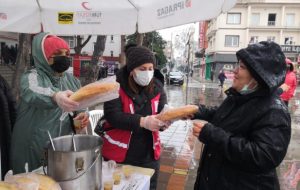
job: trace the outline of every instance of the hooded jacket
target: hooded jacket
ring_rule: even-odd
[[[13,130],[11,150],[11,161],[14,174],[20,173],[25,171],[24,168],[25,163],[28,163],[29,171],[31,171],[41,166],[44,158],[44,150],[49,140],[47,133],[48,130],[53,138],[64,135],[70,134],[72,131],[70,120],[67,116],[61,123],[60,118],[62,114],[62,110],[58,106],[53,100],[52,97],[55,92],[67,90],[75,91],[80,88],[80,82],[70,74],[65,72],[61,77],[55,76],[54,72],[49,65],[43,52],[43,42],[47,35],[44,33],[40,33],[34,37],[32,45],[32,52],[35,68],[24,73],[21,78],[20,89],[20,101],[18,108],[17,119]],[[61,134],[59,134],[60,128],[61,130]]]
[[[117,80],[120,84],[120,87],[127,96],[132,100],[134,108],[134,114],[124,112],[123,105],[121,97],[104,103],[104,116],[108,123],[114,128],[129,131],[131,132],[130,142],[129,147],[126,154],[125,162],[130,164],[137,165],[143,163],[150,162],[155,160],[154,156],[153,145],[152,132],[146,129],[140,127],[140,118],[148,115],[152,115],[151,100],[155,97],[160,94],[157,112],[160,113],[164,106],[167,102],[166,95],[163,88],[163,77],[158,70],[155,71],[154,76],[154,92],[150,94],[144,90],[141,90],[139,94],[134,94],[130,89],[128,85],[128,79],[129,73],[127,70],[127,65],[118,71]]]
[[[8,84],[4,78],[0,75],[0,108],[1,112],[0,117],[0,149],[1,173],[2,175],[0,179],[1,180],[9,169],[9,153],[11,141],[11,136],[13,127],[16,117],[16,103],[14,97]]]
[[[242,95],[232,88],[226,91],[227,97],[219,107],[210,108],[200,104],[199,113],[194,117],[198,119],[204,119],[210,123],[205,124],[199,136],[199,140],[205,144],[199,165],[194,190],[255,190],[259,189],[266,190],[279,190],[280,188],[276,172],[276,168],[281,162],[286,154],[291,134],[291,120],[287,108],[278,96],[276,89],[284,82],[285,69],[280,70],[274,67],[284,68],[284,58],[283,54],[276,44],[271,44],[263,42],[244,49],[237,53],[238,58],[242,59],[245,64],[252,69],[251,74],[255,73],[256,80],[259,76],[259,81],[260,88],[256,91],[246,95]]]

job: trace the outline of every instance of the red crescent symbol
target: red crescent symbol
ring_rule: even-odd
[[[83,8],[87,10],[91,10],[92,9],[87,7],[88,2],[82,2],[81,4]]]

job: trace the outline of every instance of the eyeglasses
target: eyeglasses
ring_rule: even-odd
[[[238,60],[237,64],[236,62],[236,67],[234,68],[243,69],[247,69],[246,65],[240,60]]]

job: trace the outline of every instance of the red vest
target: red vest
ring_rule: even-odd
[[[132,132],[130,131],[119,129],[113,128],[113,129],[105,131],[104,134],[102,152],[103,157],[110,160],[114,160],[117,162],[123,162],[125,159],[127,151],[129,147],[131,135]],[[121,88],[120,88],[119,92],[121,100],[123,107],[123,112],[128,113],[134,114],[134,106],[133,102]],[[158,131],[156,132],[152,132],[153,140],[153,146],[154,156],[155,160],[158,160],[160,156],[161,145],[160,142],[159,133]],[[153,115],[157,114],[158,104],[159,104],[160,94],[159,94],[151,100],[152,114]],[[104,126],[104,130],[113,127],[107,122],[105,122]]]

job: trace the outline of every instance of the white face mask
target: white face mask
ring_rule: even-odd
[[[253,81],[254,83],[254,81],[252,78],[249,83],[243,86],[243,87],[240,91],[239,93],[243,95],[249,94],[255,91],[256,91],[258,85],[257,84],[251,89],[249,89],[249,85],[250,86]]]
[[[154,73],[153,69],[152,71],[146,71],[134,70],[135,74],[133,76],[134,79],[137,84],[141,86],[147,86],[151,81],[153,77]]]

